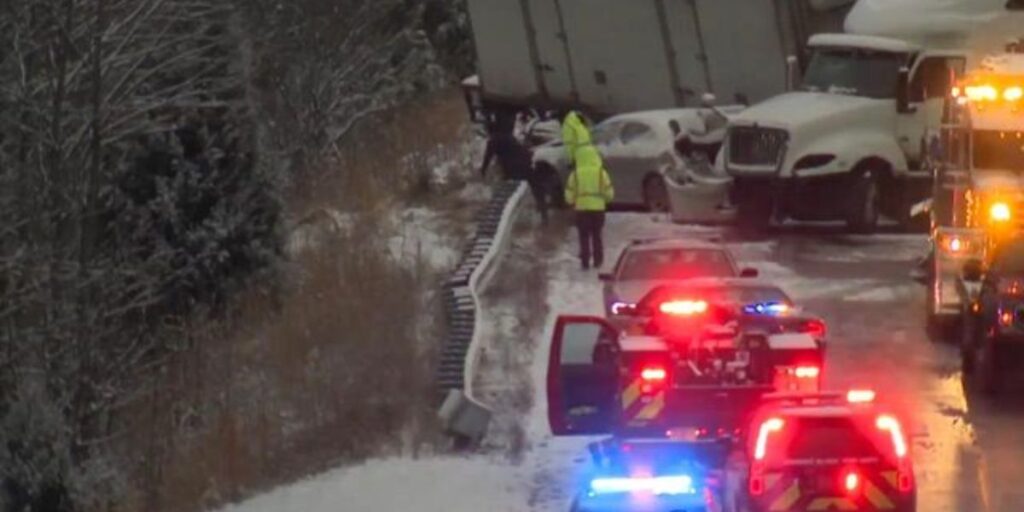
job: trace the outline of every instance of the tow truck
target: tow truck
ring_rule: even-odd
[[[611,438],[590,446],[595,473],[580,492],[573,509],[577,511],[614,510],[714,510],[722,490],[714,481],[765,394],[787,389],[816,389],[822,372],[824,345],[807,333],[769,333],[758,330],[738,330],[734,322],[713,314],[714,320],[694,322],[688,332],[664,331],[655,335],[621,331],[603,318],[587,316],[562,316],[557,319],[550,349],[547,388],[549,425],[556,436],[611,434]],[[699,316],[714,310],[724,313],[729,307],[675,297],[657,310],[666,315]],[[654,442],[663,448],[690,453],[675,465],[660,464],[640,450],[632,452],[621,447]]]
[[[934,186],[930,203],[932,252],[927,301],[928,326],[938,338],[956,331],[955,326],[972,311],[980,287],[977,281],[963,279],[962,272],[969,266],[972,274],[981,273],[1001,244],[1021,233],[1024,201],[1024,40],[1008,45],[1005,53],[987,58],[978,69],[970,73],[952,88],[948,97],[940,133],[932,139]]]

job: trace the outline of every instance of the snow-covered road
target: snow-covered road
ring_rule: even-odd
[[[921,235],[850,236],[818,230],[790,230],[760,241],[727,241],[743,265],[758,267],[763,277],[779,282],[794,298],[829,321],[831,342],[828,355],[826,385],[837,387],[866,383],[902,400],[915,420],[914,456],[919,484],[919,509],[940,512],[1024,510],[1024,501],[1018,489],[1024,469],[1024,404],[1005,404],[997,409],[965,393],[960,384],[955,349],[928,341],[923,328],[924,292],[908,275],[927,243]],[[484,383],[496,387],[523,371],[522,380],[533,401],[520,412],[522,404],[490,403],[497,410],[516,411],[505,416],[523,415],[521,447],[514,457],[494,446],[511,442],[507,431],[495,432],[488,453],[468,458],[430,457],[380,460],[330,472],[300,484],[284,487],[223,512],[416,510],[427,511],[531,510],[541,512],[566,512],[571,501],[576,477],[585,466],[585,439],[554,439],[548,432],[544,391],[548,340],[556,314],[601,314],[600,287],[595,271],[584,273],[577,267],[575,238],[571,232],[546,253],[542,265],[515,265],[523,272],[542,272],[547,286],[545,311],[539,339],[520,345],[514,359],[503,365],[482,365],[497,373],[480,377]],[[715,233],[713,229],[676,226],[648,214],[610,214],[605,234],[611,261],[632,238]],[[503,307],[494,309],[494,325],[488,326],[496,344],[511,342],[501,338],[516,335],[507,318],[517,310]],[[523,287],[534,285],[524,276]],[[523,238],[519,248],[532,242]]]

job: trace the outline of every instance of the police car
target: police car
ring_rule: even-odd
[[[645,438],[623,439],[612,438],[590,445],[592,466],[574,500],[571,512],[629,511],[634,512],[717,512],[720,508],[718,496],[720,474],[709,466],[714,464],[709,458],[717,447],[712,443],[698,444],[665,438]]]
[[[831,510],[913,512],[916,508],[916,489],[907,436],[897,415],[874,401],[874,391],[854,390],[845,393],[795,394],[766,395],[765,404],[756,416],[750,428],[746,446],[749,468],[747,479],[747,509],[751,512],[793,512]]]
[[[603,300],[606,316],[613,324],[624,328],[636,319],[629,314],[641,298],[654,288],[696,278],[706,278],[757,277],[756,269],[739,267],[734,257],[727,248],[713,239],[664,238],[660,239],[635,239],[622,250],[614,266],[609,272],[600,274],[599,278],[603,281]]]

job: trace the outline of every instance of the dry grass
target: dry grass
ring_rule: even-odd
[[[123,422],[131,427],[122,457],[136,467],[131,487],[139,491],[122,502],[121,510],[188,511],[211,508],[342,463],[387,453],[414,455],[434,448],[441,439],[435,418],[434,359],[442,333],[442,305],[431,297],[441,278],[421,262],[397,262],[386,245],[394,211],[418,192],[409,176],[422,171],[401,156],[428,154],[439,160],[457,153],[456,142],[466,139],[465,112],[460,97],[450,92],[370,122],[350,145],[360,151],[344,150],[323,164],[323,175],[292,194],[290,209],[296,220],[322,209],[348,212],[354,221],[349,227],[329,235],[290,262],[290,281],[280,296],[255,290],[240,299],[234,318],[221,325],[206,325],[193,329],[190,348],[171,361],[155,378],[155,390],[124,414]],[[456,225],[473,213],[466,202],[444,193],[461,185],[457,182],[430,189],[432,207],[444,205]]]

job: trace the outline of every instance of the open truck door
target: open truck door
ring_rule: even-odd
[[[550,350],[547,379],[547,391],[549,424],[554,435],[588,435],[609,433],[618,413],[615,399],[618,388],[618,371],[620,348],[618,341],[619,331],[601,317],[573,316],[559,316],[555,324]]]

